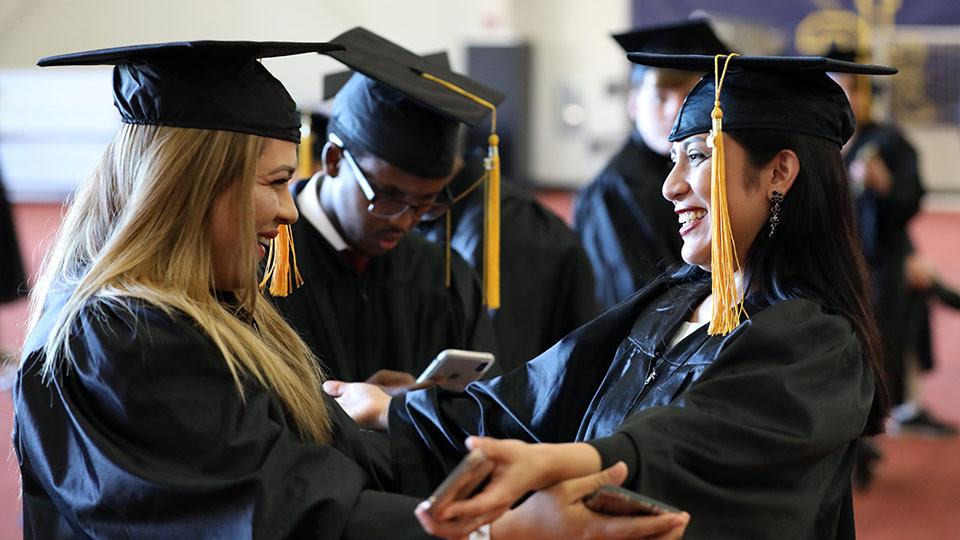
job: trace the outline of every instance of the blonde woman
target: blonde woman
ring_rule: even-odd
[[[256,58],[330,49],[326,44],[192,42],[132,47],[47,58],[40,65],[114,64],[115,102],[125,122],[91,176],[78,190],[34,293],[29,331],[15,390],[15,448],[21,467],[25,538],[426,538],[413,513],[418,499],[390,493],[392,476],[386,439],[360,431],[338,406],[319,391],[324,377],[305,344],[259,293],[255,269],[276,237],[272,277],[283,286],[285,227],[298,218],[287,184],[296,170],[299,120],[292,99]],[[639,538],[664,526],[665,518],[615,519],[588,515],[579,503],[556,506],[557,526],[618,530]],[[567,500],[621,475],[610,471],[561,484],[518,512],[527,527],[547,503]]]

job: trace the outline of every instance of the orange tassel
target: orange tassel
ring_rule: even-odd
[[[279,234],[271,241],[264,275],[259,285],[260,291],[264,290],[269,282],[268,290],[271,295],[277,297],[286,297],[303,284],[302,277],[297,266],[295,246],[293,241],[292,230],[289,225],[284,224],[279,227]]]
[[[730,60],[736,55],[716,55],[715,60],[715,105],[711,114],[712,120],[712,129],[707,141],[709,147],[713,148],[711,164],[711,271],[713,303],[711,320],[708,330],[708,335],[726,335],[739,325],[741,315],[748,316],[743,305],[743,296],[737,286],[735,274],[740,268],[730,220],[725,169],[724,139],[722,129],[723,113],[720,104],[720,93]],[[726,56],[723,71],[719,71],[719,58]]]

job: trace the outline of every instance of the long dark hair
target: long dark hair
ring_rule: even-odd
[[[789,149],[797,153],[801,166],[796,179],[781,205],[780,219],[773,237],[769,236],[767,226],[760,231],[749,250],[744,276],[754,298],[765,303],[800,297],[816,299],[846,317],[852,324],[861,344],[864,361],[869,365],[875,380],[874,396],[864,435],[881,434],[889,406],[882,348],[872,305],[868,273],[854,216],[846,168],[837,145],[825,139],[791,132],[774,130],[728,131],[730,136],[745,149],[748,160],[753,167],[766,166],[781,150]]]

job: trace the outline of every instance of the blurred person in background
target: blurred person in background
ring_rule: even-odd
[[[633,126],[627,140],[598,176],[576,195],[573,223],[593,266],[597,299],[601,310],[609,309],[649,283],[669,268],[682,263],[680,252],[682,241],[676,230],[677,218],[673,208],[660,194],[662,182],[672,168],[668,136],[685,97],[697,82],[700,74],[670,69],[633,65],[631,69],[627,108]],[[612,36],[626,52],[637,51],[663,53],[719,54],[729,52],[705,19],[691,19],[678,22],[637,29]]]

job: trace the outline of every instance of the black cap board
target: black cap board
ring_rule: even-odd
[[[692,18],[658,25],[639,28],[626,32],[614,34],[613,37],[625,52],[639,52],[701,54],[724,54],[732,51],[717,36],[708,20],[703,18]]]
[[[360,148],[414,175],[431,178],[447,177],[452,171],[460,124],[476,125],[490,114],[491,108],[503,100],[503,94],[408,50],[359,26],[337,37],[331,42],[342,45],[346,49],[329,54],[357,72],[339,90],[334,100],[329,128],[349,147]],[[467,96],[425,76],[425,74],[454,86],[473,97]]]
[[[857,59],[857,52],[852,48],[842,47],[835,43],[833,43],[828,51],[824,55],[825,57],[833,60],[849,62],[855,62]]]
[[[332,99],[346,84],[351,77],[357,72],[353,70],[344,70],[325,75],[323,79],[322,100],[325,101]],[[451,70],[448,54],[444,51],[423,55],[420,57],[446,70]]]
[[[187,41],[110,48],[46,57],[37,62],[40,67],[57,66],[113,65],[114,102],[124,123],[235,131],[296,142],[300,141],[300,119],[293,100],[283,85],[260,63],[258,59],[309,53],[327,53],[343,49],[341,45],[319,42]]]
[[[790,131],[824,138],[842,146],[853,134],[855,122],[853,113],[843,91],[826,73],[837,72],[871,75],[891,75],[897,72],[895,68],[840,61],[818,56],[734,56],[730,61],[720,94],[724,131],[734,131],[738,129],[765,129]],[[632,62],[646,66],[703,72],[708,72],[688,95],[678,115],[669,139],[675,141],[711,131],[715,98],[714,73],[715,57],[707,55],[669,55],[650,53],[628,53],[628,57]],[[719,64],[722,71],[726,57],[720,57]]]

